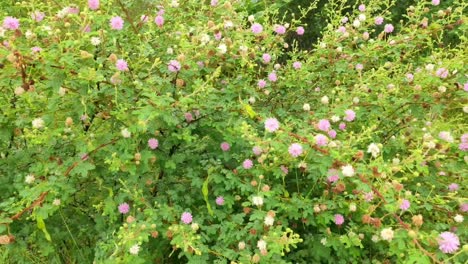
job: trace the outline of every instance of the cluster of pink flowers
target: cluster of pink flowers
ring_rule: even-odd
[[[437,76],[443,79],[447,78],[449,73],[447,69],[445,68],[440,68],[436,70],[436,76]]]

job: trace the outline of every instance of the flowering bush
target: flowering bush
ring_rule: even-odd
[[[466,51],[465,3],[456,0],[449,6],[437,1],[418,1],[408,8],[405,21],[389,21],[389,10],[396,1],[369,1],[353,5],[331,0],[324,9],[329,21],[320,40],[309,50],[298,50],[301,36],[313,26],[300,23],[317,5],[312,3],[286,22],[278,12],[279,3],[266,6],[248,1],[221,0],[201,1],[178,0],[154,1],[91,0],[87,1],[24,1],[2,9],[0,30],[1,148],[0,253],[6,262],[159,263],[179,261],[193,263],[440,263],[467,262],[465,217],[468,207],[466,195],[468,151]],[[457,38],[450,47],[443,44],[446,35]]]

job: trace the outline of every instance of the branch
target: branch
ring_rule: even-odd
[[[37,206],[39,206],[42,204],[46,197],[48,193],[48,191],[45,191],[29,206],[25,208],[21,211],[16,214],[9,219],[14,220],[15,220],[20,218],[25,212],[32,209]]]

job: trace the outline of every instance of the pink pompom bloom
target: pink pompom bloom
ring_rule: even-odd
[[[468,133],[463,134],[460,138],[460,141],[463,143],[468,143]]]
[[[117,30],[122,30],[124,25],[124,20],[119,16],[115,16],[117,17],[112,17],[110,21],[110,25],[112,29]]]
[[[341,26],[335,31],[339,33],[344,33],[342,34],[346,33],[347,29],[346,31],[346,27],[342,26]]]
[[[275,72],[273,72],[268,75],[268,79],[272,82],[276,82],[277,80],[277,76]]]
[[[249,159],[245,159],[247,160],[244,160],[243,164],[243,168],[246,169],[251,169],[253,166],[253,161]]]
[[[462,151],[468,151],[468,143],[464,142],[463,142],[459,144],[459,149]]]
[[[118,208],[119,212],[122,214],[127,214],[129,212],[130,208],[130,207],[127,203],[123,203],[119,205]]]
[[[18,19],[10,16],[6,17],[5,16],[3,23],[3,28],[10,30],[17,30],[19,28],[20,24]]]
[[[438,243],[439,245],[439,249],[444,253],[453,253],[457,251],[459,249],[460,243],[459,239],[457,235],[451,232],[444,232],[439,235]]]
[[[384,27],[384,31],[385,33],[389,33],[393,32],[394,28],[395,27],[391,24],[386,24]]]
[[[358,11],[364,12],[366,10],[366,6],[364,4],[360,4],[362,5],[359,5],[358,9],[360,10]]]
[[[410,202],[408,200],[404,199],[403,199],[400,204],[400,209],[404,211],[408,210],[410,206]]]
[[[468,203],[464,203],[460,205],[460,211],[463,212],[468,212]]]
[[[251,30],[254,34],[258,34],[262,32],[263,30],[263,29],[262,25],[258,24],[259,23],[255,23],[251,26]]]
[[[211,0],[210,5],[212,6],[216,6],[218,4],[218,0]]]
[[[345,130],[346,128],[346,124],[344,123],[340,123],[339,126],[340,131],[341,130]]]
[[[345,24],[346,23],[349,21],[348,17],[344,16],[346,17],[344,17],[341,19],[341,23]]]
[[[116,64],[116,68],[120,71],[128,71],[128,65],[126,61],[122,59],[118,59],[120,60],[117,60]]]
[[[277,119],[275,118],[267,118],[265,122],[265,129],[270,132],[274,132],[274,131],[278,130],[280,125]]]
[[[296,62],[293,63],[293,68],[296,69],[296,70],[301,68],[302,66],[301,62],[296,61]]]
[[[159,144],[158,140],[154,138],[152,138],[148,140],[148,145],[151,149],[155,150],[154,149],[158,148]]]
[[[262,80],[259,80],[257,85],[258,85],[259,88],[264,88],[266,86],[267,82],[265,80],[261,79]]]
[[[46,15],[42,12],[38,11],[34,11],[31,15],[31,18],[37,22],[39,22],[43,20],[45,16]]]
[[[224,152],[229,151],[230,147],[230,145],[226,142],[222,142],[220,145],[221,148]]]
[[[333,138],[336,138],[337,132],[334,130],[330,130],[329,132],[328,130],[328,134],[331,138],[335,139]]]
[[[94,10],[95,10],[99,9],[100,3],[100,1],[98,0],[88,0],[88,5],[89,9]]]
[[[345,115],[344,120],[350,122],[354,120],[356,115],[354,111],[349,109],[345,111]]]
[[[459,189],[459,185],[455,183],[451,183],[448,187],[449,190],[452,191],[457,191]]]
[[[338,170],[334,169],[330,169],[329,171],[328,169],[328,176],[327,181],[331,183],[333,183],[339,180],[339,174]]]
[[[225,199],[224,201],[224,197],[220,196],[218,196],[215,201],[217,205],[224,205]]]
[[[328,139],[325,135],[321,134],[317,134],[315,137],[315,139],[316,145],[321,146],[326,146],[328,143]]]
[[[320,121],[319,119],[318,126],[317,124],[318,129],[323,131],[327,131],[331,128],[331,124],[330,124],[329,120],[325,119],[321,119]]]
[[[334,217],[335,224],[340,226],[341,225],[344,223],[344,219],[343,215],[339,214],[335,214]]]
[[[414,75],[410,73],[408,73],[407,75],[406,73],[406,78],[408,82],[412,82],[414,79]]]
[[[296,33],[299,35],[303,35],[305,32],[304,28],[300,26],[300,28],[299,26],[296,30]]]
[[[180,71],[181,67],[181,64],[176,60],[171,60],[168,65],[168,70],[172,72],[176,72]]]
[[[288,149],[288,153],[289,152],[291,156],[296,157],[300,156],[302,154],[303,150],[302,146],[301,145],[297,143],[293,143]]]
[[[217,40],[221,40],[222,36],[222,33],[220,32],[218,32],[214,34],[215,39]]]
[[[440,0],[432,0],[432,5],[436,6],[440,4]]]
[[[364,194],[364,198],[366,201],[367,202],[371,202],[373,200],[374,196],[374,194],[372,190],[371,192],[367,193]]]
[[[289,168],[283,165],[282,166],[281,164],[280,169],[284,174],[288,174],[289,170],[287,169]]]
[[[436,75],[437,76],[444,79],[445,78],[447,78],[449,73],[447,69],[443,68],[439,68],[438,70],[437,68]]]
[[[42,49],[42,48],[35,46],[36,47],[32,47],[31,50],[33,53],[37,53],[43,50]]]
[[[185,119],[187,123],[189,123],[193,121],[193,117],[192,113],[188,112],[184,114]]]
[[[384,19],[383,17],[379,16],[377,17],[376,17],[374,22],[375,22],[376,25],[381,25],[383,23]]]
[[[271,55],[266,53],[262,55],[263,62],[266,64],[268,64],[271,60]]]
[[[363,70],[363,64],[358,63],[359,64],[356,64],[355,68],[358,72],[359,71]]]
[[[280,35],[285,34],[286,30],[286,28],[284,26],[280,25],[275,25],[274,30],[276,33]]]
[[[188,212],[183,212],[185,213],[182,213],[181,217],[181,221],[186,224],[190,224],[191,223],[193,219],[192,214]]]
[[[162,27],[164,23],[164,19],[163,16],[159,15],[155,17],[154,21],[157,26]]]
[[[257,146],[254,146],[252,149],[252,150],[254,154],[254,155],[259,156],[262,152],[262,151],[261,147]]]

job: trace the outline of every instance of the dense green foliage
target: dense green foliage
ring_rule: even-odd
[[[463,218],[468,210],[466,192],[468,169],[468,83],[466,68],[466,30],[463,1],[413,1],[366,1],[364,7],[353,1],[310,1],[297,8],[294,1],[207,1],[189,0],[145,1],[101,0],[98,8],[89,8],[100,1],[7,1],[1,2],[0,57],[0,199],[0,255],[2,263],[209,263],[464,263],[468,261],[466,241],[468,231]],[[383,23],[374,22],[381,15]]]

